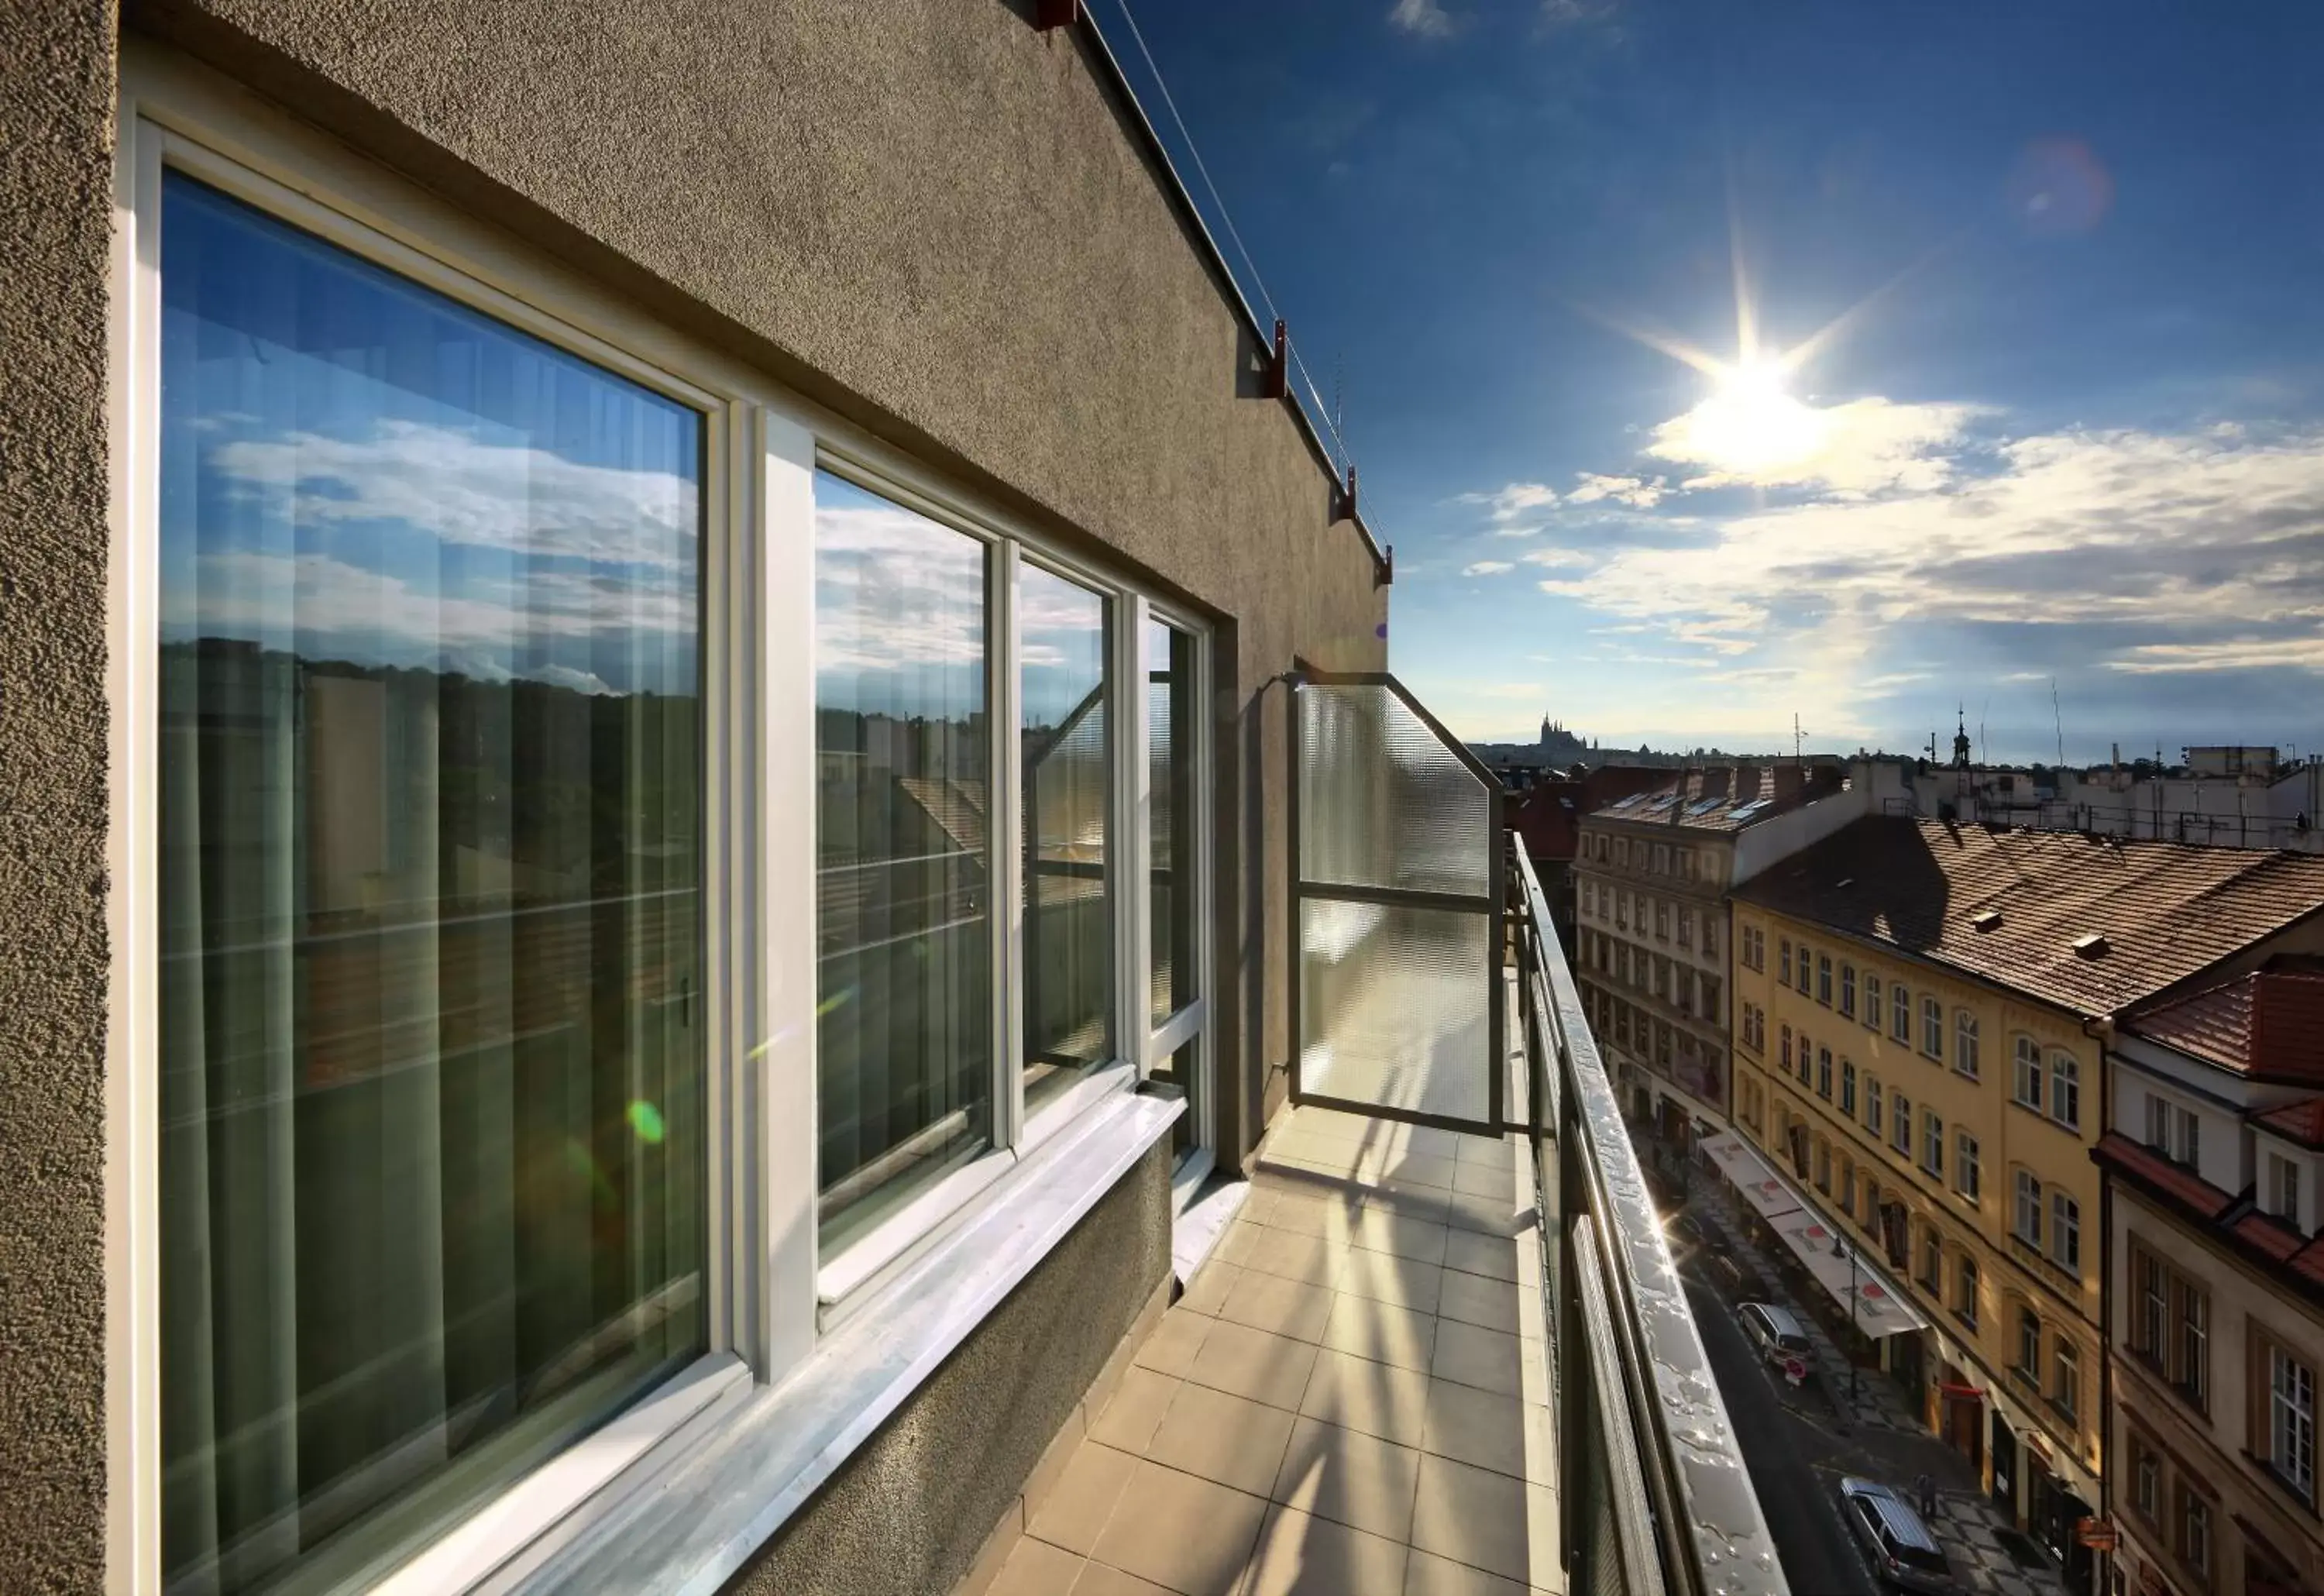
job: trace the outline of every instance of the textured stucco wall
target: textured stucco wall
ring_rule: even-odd
[[[942,1596],[967,1573],[986,1536],[1171,1266],[1167,1141],[1133,1169],[816,1497],[805,1506],[761,1556],[726,1587],[736,1596]]]
[[[106,288],[110,232],[115,20],[102,0],[14,0],[0,15],[0,1591],[92,1591],[101,1579],[104,1528],[103,1062],[105,980],[106,447]]]
[[[611,0],[587,5],[485,0],[129,0],[129,17],[482,214],[533,236],[676,324],[711,338],[1056,530],[1105,547],[1235,623],[1221,672],[1220,745],[1232,807],[1220,820],[1239,863],[1221,904],[1220,997],[1233,1024],[1217,1038],[1235,1149],[1251,1140],[1261,1066],[1286,1058],[1283,733],[1267,686],[1299,656],[1324,669],[1379,669],[1388,597],[1352,526],[1330,522],[1330,473],[1283,404],[1254,398],[1256,341],[1228,303],[1078,38],[1032,28],[1026,0]]]

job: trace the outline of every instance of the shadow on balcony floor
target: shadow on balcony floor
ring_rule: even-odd
[[[1562,1590],[1557,1482],[1529,1168],[1522,1145],[1303,1108],[1278,1123],[1262,1155],[1248,1201],[1179,1303],[1169,1309],[1047,1496],[994,1585],[991,1596],[1516,1596]]]

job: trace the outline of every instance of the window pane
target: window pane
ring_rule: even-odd
[[[988,1148],[991,1138],[992,943],[988,894],[991,732],[986,700],[986,547],[971,538],[821,472],[816,476],[816,593],[818,1038],[820,1222],[825,1250],[837,1249],[931,1181]]]
[[[1113,941],[1108,853],[1112,770],[1111,717],[1107,712],[1111,607],[1102,595],[1029,563],[1022,567],[1019,587],[1023,827],[1025,1083],[1028,1108],[1070,1083],[1081,1070],[1113,1057]]]
[[[1196,791],[1196,742],[1202,724],[1194,699],[1197,685],[1195,637],[1158,621],[1149,621],[1143,641],[1148,700],[1150,934],[1150,1024],[1157,1026],[1197,997],[1196,832],[1201,799]]]
[[[161,475],[160,914],[163,1577],[174,1588],[244,1591],[306,1562],[316,1583],[350,1582],[592,1426],[703,1348],[699,555],[702,418],[174,174],[165,180]]]

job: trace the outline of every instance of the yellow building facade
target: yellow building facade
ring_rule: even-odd
[[[2101,1133],[2101,1042],[2075,1011],[1825,926],[1738,900],[1734,907],[1735,1125],[1834,1225],[1890,1267],[1888,1283],[1927,1320],[1930,1330],[1887,1338],[1881,1362],[1917,1392],[1924,1422],[1977,1462],[1987,1489],[2028,1524],[2063,1520],[2100,1502],[2102,1353],[2100,1174],[2089,1154]]]

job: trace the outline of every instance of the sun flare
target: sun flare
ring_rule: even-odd
[[[1741,475],[1765,474],[1797,465],[1814,457],[1825,442],[1826,420],[1817,411],[1785,392],[1786,364],[1779,359],[1758,358],[1717,368],[1714,392],[1696,407],[1690,417],[1692,438],[1702,459],[1722,470]]]

